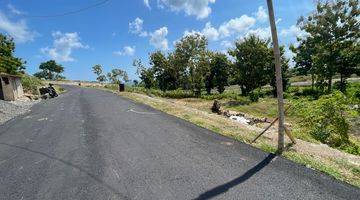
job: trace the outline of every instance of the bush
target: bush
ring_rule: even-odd
[[[161,96],[163,97],[177,99],[186,98],[190,98],[195,97],[193,93],[193,92],[182,90],[169,90],[171,91],[167,91],[163,92]]]
[[[253,102],[258,102],[260,97],[260,94],[257,92],[251,92],[249,96],[249,97],[252,103]]]
[[[112,90],[118,90],[119,88],[118,84],[106,84],[104,87],[104,88]]]
[[[319,99],[315,101],[302,102],[297,105],[294,110],[302,119],[301,124],[307,128],[309,132],[316,140],[334,147],[341,148],[339,147],[349,146],[350,143],[348,133],[350,126],[346,115],[349,110],[348,101],[345,95],[340,92],[335,92],[332,94],[323,96]]]
[[[340,90],[341,92],[342,88],[344,92],[348,86],[349,85],[347,81],[343,82],[343,83],[339,81],[335,82],[333,85],[333,89],[336,90]]]
[[[309,96],[315,98],[313,99],[317,99],[324,93],[319,90],[314,89],[310,88],[305,88],[300,92],[301,91],[295,92],[295,94],[293,95],[298,96]]]
[[[22,87],[23,85],[24,92],[29,93],[36,95],[39,94],[38,89],[39,87],[43,85],[42,81],[39,79],[35,77],[28,75],[24,74],[26,75],[22,76]]]
[[[290,86],[287,91],[289,93],[299,93],[300,91],[300,87],[296,86]]]

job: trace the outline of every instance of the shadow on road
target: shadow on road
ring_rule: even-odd
[[[123,199],[131,199],[126,196],[122,194],[110,185],[105,182],[99,178],[81,167],[70,162],[47,154],[39,151],[33,150],[20,146],[4,143],[0,143],[0,145],[2,145],[6,146],[23,150],[29,152],[42,155],[50,159],[58,161],[68,166],[75,168],[84,173],[95,181],[102,185],[115,194],[119,197]]]
[[[276,156],[275,154],[269,154],[266,158],[239,177],[233,180],[222,185],[218,186],[199,195],[195,200],[205,200],[213,198],[221,194],[226,192],[233,187],[234,187],[244,182],[268,165]]]

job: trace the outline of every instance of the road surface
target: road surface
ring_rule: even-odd
[[[360,195],[359,189],[335,180],[332,178],[282,158],[263,152],[248,145],[226,138],[182,120],[125,99],[109,92],[72,86],[67,86],[68,92],[55,99],[48,100],[34,106],[31,112],[12,120],[0,126],[0,199],[8,200],[47,199],[51,200],[62,199],[93,199],[97,200],[106,199],[279,199],[357,199]]]

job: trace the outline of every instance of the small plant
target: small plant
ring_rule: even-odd
[[[254,91],[250,93],[249,97],[252,102],[258,102],[260,97],[260,94],[257,92]]]

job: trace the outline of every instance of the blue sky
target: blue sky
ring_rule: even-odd
[[[147,64],[149,53],[158,49],[167,52],[172,50],[174,42],[184,35],[199,32],[205,35],[209,40],[209,48],[218,51],[224,51],[232,45],[236,39],[240,39],[251,33],[256,34],[265,38],[270,36],[266,0],[112,0],[31,0],[1,0],[0,5],[0,32],[12,36],[16,43],[16,55],[27,61],[27,72],[31,74],[37,71],[40,63],[50,59],[54,59],[65,67],[65,75],[68,79],[77,80],[95,80],[95,75],[91,72],[91,67],[96,64],[101,64],[106,72],[114,68],[120,68],[126,70],[129,74],[131,79],[136,79],[135,70],[132,66],[133,59],[140,58]],[[297,19],[302,15],[308,15],[315,7],[313,0],[274,0],[274,4],[280,41],[282,45],[288,45],[295,42],[295,37],[303,34],[296,26]],[[87,7],[104,1],[104,4],[73,14],[63,16],[49,17],[51,15],[58,15]],[[286,55],[291,56],[289,51]]]

